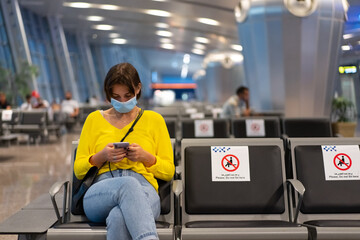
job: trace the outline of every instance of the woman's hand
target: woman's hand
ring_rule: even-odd
[[[130,160],[136,162],[141,162],[147,167],[149,167],[155,164],[156,162],[156,157],[151,154],[143,149],[141,146],[135,143],[134,143],[129,146],[126,157]]]
[[[122,148],[114,148],[113,143],[108,143],[102,151],[103,158],[108,162],[112,162],[114,163],[122,161],[125,156],[126,158],[127,150],[128,149]]]

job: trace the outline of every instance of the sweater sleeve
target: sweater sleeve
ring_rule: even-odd
[[[151,173],[157,178],[166,181],[170,181],[173,176],[175,171],[173,150],[169,134],[166,125],[165,121],[160,114],[155,113],[157,117],[154,117],[153,135],[155,144],[155,151],[156,163],[152,166],[146,169]]]
[[[91,165],[89,161],[90,157],[94,155],[96,153],[91,151],[91,141],[94,139],[92,135],[92,131],[91,131],[94,119],[94,112],[87,117],[87,118],[83,126],[79,142],[76,153],[76,158],[74,164],[74,171],[75,175],[78,179],[82,179],[93,165]]]

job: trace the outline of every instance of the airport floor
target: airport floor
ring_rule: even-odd
[[[69,133],[64,135],[58,140],[50,138],[47,144],[31,144],[23,143],[12,145],[9,147],[0,146],[0,223],[41,195],[47,193],[53,183],[60,180],[69,179],[70,175],[71,142],[79,138],[81,129],[76,129],[73,133]],[[13,240],[17,239],[17,235],[0,235],[0,240]],[[358,121],[356,136],[360,138],[360,121]]]
[[[22,143],[8,147],[0,147],[0,223],[41,195],[48,192],[52,184],[60,180],[69,179],[70,175],[71,141],[79,139],[80,131],[73,133],[69,133],[64,135],[58,140],[50,138],[48,143],[44,144],[32,144]],[[13,240],[17,239],[17,235],[0,235],[0,240]]]

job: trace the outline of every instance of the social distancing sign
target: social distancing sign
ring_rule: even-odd
[[[246,119],[246,135],[249,137],[265,137],[265,128],[264,119]]]
[[[2,121],[11,121],[13,112],[12,110],[4,110],[2,111],[2,115],[1,118],[2,116]]]
[[[250,181],[250,174],[249,153],[248,146],[211,146],[211,161],[212,177],[212,181],[222,181],[226,182],[239,181]]]
[[[333,146],[323,145],[322,148],[323,159],[325,175],[325,180],[360,180],[360,151],[358,145],[337,145]]]
[[[195,137],[214,137],[214,133],[213,120],[208,119],[206,120],[196,120],[194,121],[195,133]]]

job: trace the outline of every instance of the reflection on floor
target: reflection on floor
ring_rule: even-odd
[[[70,175],[70,165],[71,141],[79,139],[79,133],[65,134],[59,140],[51,139],[47,144],[26,144],[12,145],[9,147],[0,147],[0,223],[42,194],[47,193],[54,182],[61,180],[69,179]],[[0,240],[15,240],[18,236],[10,235],[0,235]]]

